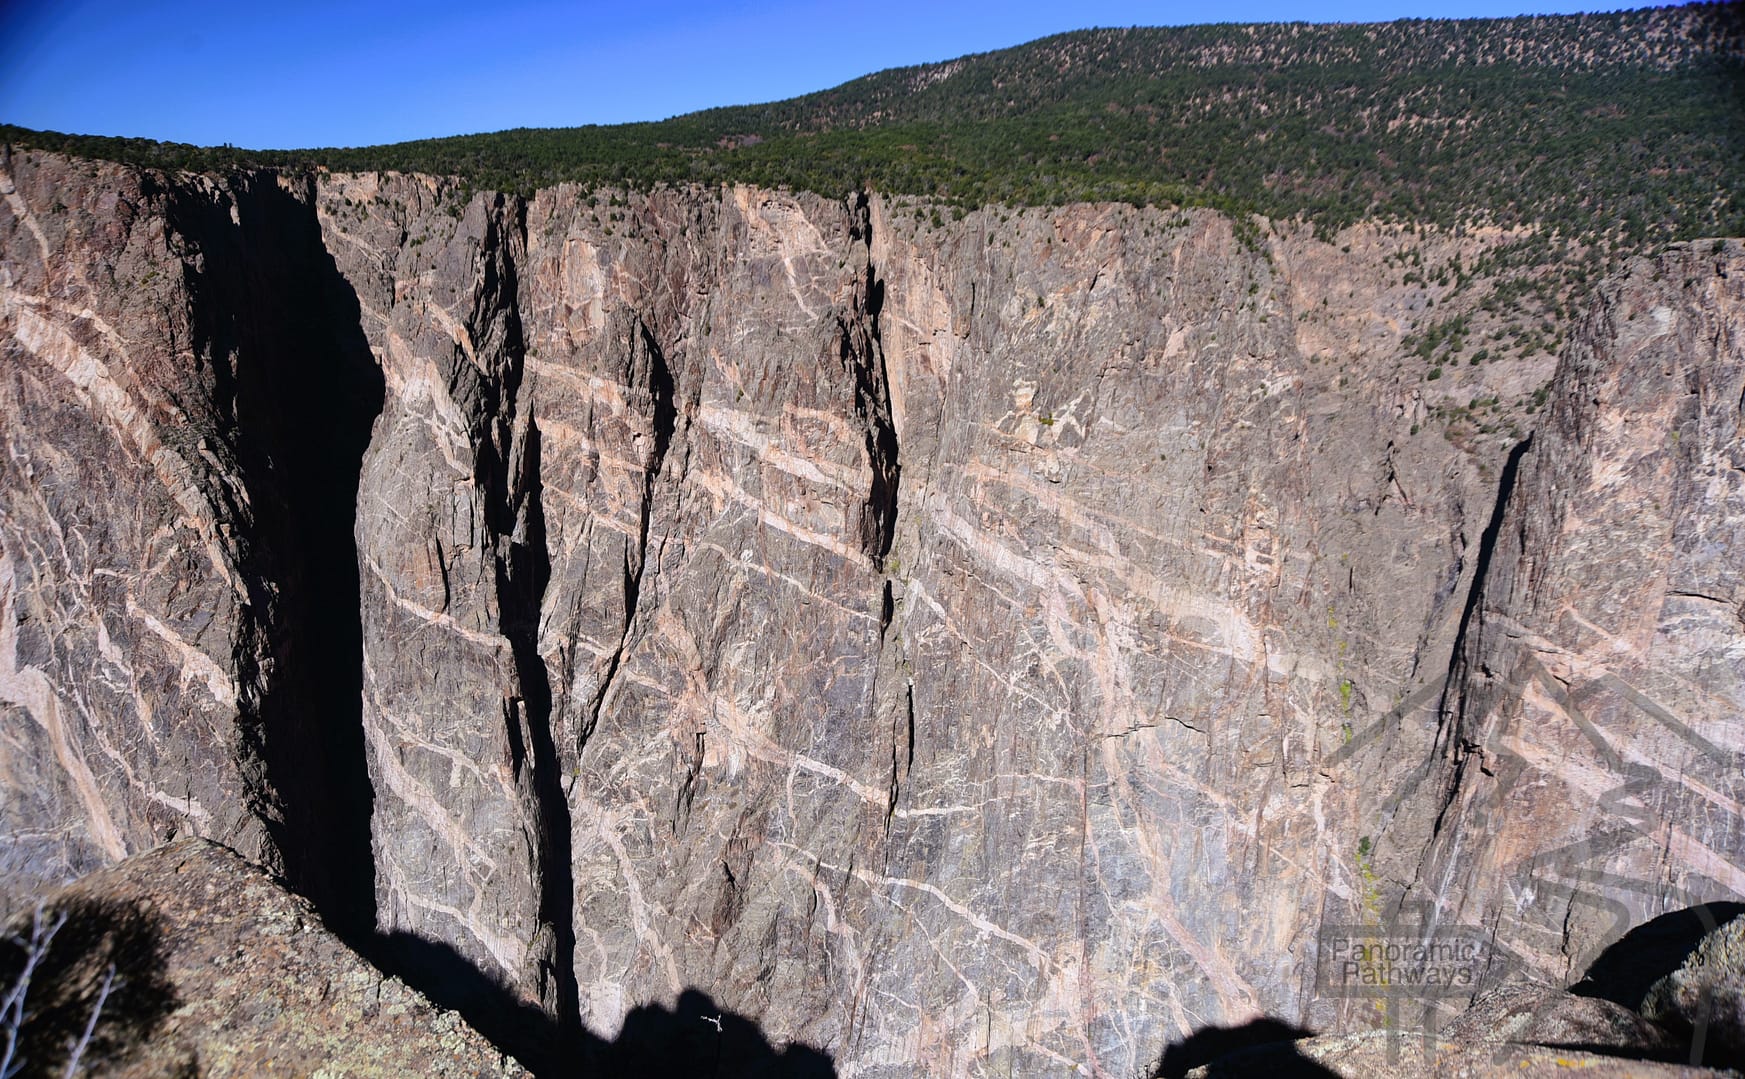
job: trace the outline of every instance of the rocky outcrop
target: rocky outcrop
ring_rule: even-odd
[[[1405,252],[1468,267],[1517,237],[1360,227],[1334,238],[1212,214],[1103,206],[978,211],[935,225],[931,208],[865,194],[837,200],[748,189],[632,193],[553,188],[524,200],[405,175],[171,177],[18,152],[6,166],[4,321],[7,356],[0,704],[16,737],[2,752],[5,880],[22,891],[193,830],[270,861],[347,933],[375,935],[389,964],[436,952],[488,999],[544,1011],[549,1039],[615,1037],[626,1018],[695,998],[759,1022],[768,1045],[813,1045],[844,1075],[1149,1072],[1172,1041],[1267,1014],[1325,1030],[1372,1026],[1376,1001],[1326,985],[1329,940],[1471,931],[1485,944],[1467,997],[1517,971],[1568,982],[1598,947],[1654,912],[1740,894],[1735,745],[1736,505],[1741,249],[1704,243],[1637,264],[1603,289],[1551,384],[1545,355],[1427,371],[1407,339],[1457,315],[1489,335],[1482,277],[1400,274]],[[1600,871],[1546,873],[1568,850],[1596,851],[1628,824]]]
[[[1507,1043],[1582,1050],[1626,1056],[1674,1060],[1691,1057],[1687,1046],[1648,1018],[1610,1000],[1574,995],[1548,986],[1513,983],[1481,996],[1473,1005],[1435,1033],[1439,1037],[1455,1043]]]
[[[1519,981],[1481,995],[1473,1004],[1435,1031],[1402,1029],[1396,1026],[1353,1034],[1314,1034],[1266,1019],[1235,1028],[1211,1028],[1172,1048],[1155,1073],[1155,1079],[1293,1075],[1322,1076],[1458,1076],[1560,1075],[1572,1070],[1595,1075],[1657,1077],[1731,1076],[1737,1073],[1702,1066],[1703,1048],[1626,1007],[1606,999],[1580,996],[1543,984]],[[1709,1054],[1709,1062],[1726,1062],[1723,1054]]]
[[[1580,1051],[1527,1045],[1459,1043],[1431,1036],[1372,1030],[1361,1034],[1327,1035],[1231,1055],[1188,1073],[1193,1079],[1258,1079],[1280,1075],[1353,1079],[1381,1075],[1411,1079],[1447,1077],[1458,1079],[1504,1079],[1508,1077],[1565,1077],[1573,1072],[1587,1079],[1724,1079],[1737,1073],[1697,1066],[1626,1059]]]
[[[385,977],[323,928],[316,910],[268,875],[212,842],[190,837],[124,861],[51,895],[7,930],[11,941],[39,941],[16,1061],[29,1066],[23,1074],[62,1074],[68,1045],[91,1033],[81,1073],[125,1077],[302,1075],[504,1077],[528,1074],[459,1020],[395,979]],[[6,986],[11,990],[22,955],[6,954]]]
[[[1666,1023],[1698,1042],[1698,1054],[1706,1053],[1712,1058],[1745,1065],[1745,919],[1735,919],[1707,935],[1680,968],[1651,986],[1642,1010],[1650,1018]]]

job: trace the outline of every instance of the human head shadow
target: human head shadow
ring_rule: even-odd
[[[149,1039],[164,1018],[181,1004],[166,974],[162,920],[140,903],[77,897],[41,905],[13,921],[0,941],[0,1001],[10,1006],[0,1020],[0,1028],[17,1030],[10,1062],[20,1076],[63,1075],[75,1046],[80,1044],[80,1071],[97,1075],[118,1066]],[[0,1037],[0,1056],[5,1054],[5,1039]]]
[[[1205,1065],[1211,1078],[1257,1076],[1313,1079],[1337,1075],[1298,1051],[1292,1043],[1314,1033],[1271,1017],[1261,1017],[1244,1024],[1230,1027],[1208,1026],[1200,1028],[1184,1039],[1169,1045],[1153,1074],[1153,1079],[1180,1079],[1194,1069]]]
[[[446,944],[400,933],[377,937],[368,957],[380,968],[401,978],[439,1006],[455,1011],[479,1033],[542,1079],[584,1075],[603,1077],[655,1075],[685,1075],[708,1079],[834,1079],[833,1060],[819,1049],[799,1044],[773,1046],[754,1020],[720,1007],[708,994],[694,988],[683,991],[671,1009],[649,1004],[630,1011],[617,1038],[606,1040],[575,1021],[563,1024]]]
[[[1661,915],[1633,928],[1603,950],[1578,982],[1568,989],[1572,994],[1608,1000],[1635,1011],[1640,1009],[1651,985],[1679,968],[1708,932],[1745,913],[1745,902],[1718,902],[1702,904]]]
[[[671,1010],[647,1004],[630,1012],[617,1039],[597,1046],[593,1075],[679,1075],[741,1079],[832,1079],[836,1073],[829,1055],[806,1045],[773,1046],[752,1020],[719,1007],[708,995],[694,988],[682,992]]]

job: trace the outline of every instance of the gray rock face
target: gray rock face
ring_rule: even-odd
[[[250,176],[225,184],[53,160],[15,162],[0,181],[4,213],[5,507],[0,520],[0,708],[6,709],[4,888],[57,881],[191,830],[278,865],[337,920],[370,903],[369,793],[357,720],[357,609],[350,498],[381,381],[307,207],[312,187]]]
[[[246,506],[232,444],[201,436],[225,428],[212,371],[190,362],[193,313],[163,204],[146,204],[137,179],[111,168],[9,169],[3,187],[5,371],[3,376],[5,508],[0,524],[0,685],[5,730],[3,888],[9,893],[97,868],[178,828],[197,828],[259,850],[264,827],[250,808],[235,722],[240,689],[230,656],[241,638],[248,589],[241,577],[234,507]]]
[[[1457,369],[1430,383],[1404,340],[1433,317],[1485,320],[1482,288],[1398,280],[1385,258],[1408,244],[1469,262],[1510,235],[1421,236],[1366,225],[1328,241],[1272,226],[1246,241],[1219,215],[1097,206],[973,213],[944,227],[876,195],[839,201],[745,189],[629,194],[554,188],[523,201],[395,174],[207,182],[19,154],[8,165],[4,230],[7,446],[0,705],[8,709],[0,845],[9,887],[68,876],[185,829],[258,850],[333,915],[441,944],[550,1013],[611,1037],[630,1010],[698,988],[782,1042],[819,1046],[845,1075],[1143,1073],[1193,1029],[1269,1014],[1320,1027],[1366,1028],[1373,1002],[1324,991],[1323,934],[1491,926],[1511,962],[1480,970],[1474,992],[1516,968],[1557,980],[1635,920],[1688,902],[1741,896],[1738,745],[1738,412],[1745,257],[1738,244],[1679,248],[1605,285],[1536,411],[1443,428],[1441,405],[1529,393],[1551,373],[1545,356]],[[133,531],[45,543],[76,518],[115,528]]]
[[[1624,930],[1663,911],[1740,894],[1745,821],[1737,814],[1745,700],[1745,670],[1737,661],[1745,636],[1745,564],[1739,560],[1745,481],[1740,402],[1745,392],[1745,342],[1740,339],[1738,245],[1702,242],[1636,261],[1600,289],[1560,366],[1546,417],[1518,461],[1491,530],[1486,580],[1471,606],[1438,734],[1439,756],[1415,799],[1405,802],[1396,821],[1435,822],[1411,891],[1441,918],[1493,924],[1529,964],[1567,982]]]

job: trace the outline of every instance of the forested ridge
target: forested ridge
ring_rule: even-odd
[[[776,103],[713,109],[654,123],[504,131],[359,148],[247,150],[0,128],[4,142],[160,167],[212,171],[259,167],[410,171],[459,177],[470,187],[524,192],[561,182],[620,187],[741,182],[838,194],[858,187],[931,198],[956,207],[1097,200],[1193,205],[1301,219],[1332,229],[1366,217],[1433,224],[1530,224],[1589,245],[1745,233],[1745,4],[1700,4],[1620,13],[1349,25],[1279,24],[1085,30],[947,62],[887,70],[824,91]]]

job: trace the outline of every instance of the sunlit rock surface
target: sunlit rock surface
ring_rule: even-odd
[[[33,926],[59,926],[51,935],[35,934],[47,943],[26,996],[22,1075],[63,1074],[67,1042],[76,1042],[94,1010],[82,1073],[140,1079],[194,1075],[218,1077],[341,1075],[364,1077],[437,1076],[471,1079],[524,1076],[528,1073],[449,1012],[369,965],[326,930],[307,901],[234,853],[204,839],[186,838],[94,873],[54,894],[6,928],[13,939],[31,941]]]
[[[1745,252],[1706,240],[1631,264],[1597,291],[1563,352],[1426,374],[1407,335],[1461,312],[1485,329],[1484,282],[1402,280],[1389,255],[1477,259],[1512,236],[1356,227],[1334,238],[1212,214],[1100,206],[978,211],[945,223],[873,194],[837,201],[741,188],[631,194],[555,188],[526,201],[398,174],[207,181],[15,152],[5,167],[0,618],[0,883],[15,896],[191,831],[278,865],[331,919],[439,941],[552,1013],[610,1038],[632,1009],[698,988],[781,1043],[818,1047],[843,1075],[1148,1073],[1170,1043],[1267,1014],[1318,1029],[1361,1030],[1380,1021],[1373,1001],[1326,991],[1320,941],[1353,928],[1411,936],[1479,926],[1502,956],[1473,992],[1521,971],[1568,983],[1611,938],[1660,911],[1742,895],[1740,418]],[[1496,399],[1459,423],[1439,406]]]

